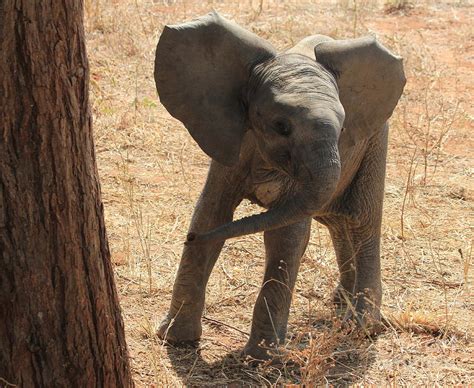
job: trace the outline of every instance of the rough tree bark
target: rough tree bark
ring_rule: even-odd
[[[13,384],[24,387],[90,387],[94,386],[125,387],[132,385],[122,319],[111,266],[93,144],[88,96],[88,63],[85,50],[82,2],[77,0],[0,0],[0,386]]]

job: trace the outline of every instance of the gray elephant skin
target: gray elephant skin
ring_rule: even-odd
[[[336,41],[324,35],[309,36],[284,53],[279,53],[266,41],[216,13],[216,11],[187,23],[165,27],[157,45],[154,76],[160,100],[172,116],[181,121],[204,152],[212,158],[206,183],[195,208],[174,286],[169,312],[158,329],[158,336],[172,343],[198,341],[202,332],[201,319],[205,301],[205,289],[211,272],[226,239],[263,231],[266,256],[264,279],[254,310],[251,333],[243,353],[257,359],[271,358],[271,349],[285,341],[290,303],[301,258],[308,243],[312,218],[326,226],[330,231],[341,278],[332,298],[341,313],[364,327],[380,321],[381,288],[380,241],[388,130],[387,123],[402,93],[405,83],[402,59],[394,55],[372,37]],[[261,213],[233,221],[234,210],[243,199],[249,199],[267,210]]]

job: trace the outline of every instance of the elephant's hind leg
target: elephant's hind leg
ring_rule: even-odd
[[[310,218],[298,223],[281,228],[265,232],[264,236],[266,252],[266,260],[264,281],[255,306],[250,337],[243,353],[259,360],[270,358],[267,349],[274,348],[285,341],[290,304],[301,258],[308,244],[311,222]]]

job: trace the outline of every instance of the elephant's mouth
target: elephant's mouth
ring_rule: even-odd
[[[265,212],[242,218],[238,220],[227,223],[207,232],[200,234],[191,231],[187,236],[186,245],[199,244],[224,240],[249,234],[276,229],[299,222],[303,220],[314,216],[323,209],[330,199],[336,188],[340,175],[340,163],[338,159],[337,163],[333,163],[325,169],[319,169],[303,175],[306,179],[299,179],[297,184],[294,188],[294,194],[285,196],[286,198],[275,205]],[[314,178],[317,173],[317,179]]]

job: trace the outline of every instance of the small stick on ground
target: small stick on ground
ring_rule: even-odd
[[[231,325],[225,323],[221,321],[210,318],[206,316],[203,316],[203,319],[213,323],[227,327],[237,331],[242,334],[248,337],[251,335],[247,332],[241,330]]]

